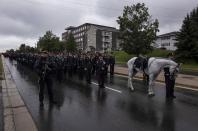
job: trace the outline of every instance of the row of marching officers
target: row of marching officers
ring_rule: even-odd
[[[3,54],[11,59],[15,59],[20,64],[28,66],[38,73],[39,77],[39,96],[40,104],[43,105],[44,93],[44,89],[46,85],[47,88],[50,102],[54,103],[53,97],[52,84],[53,86],[52,80],[52,76],[56,75],[57,80],[60,82],[63,80],[64,76],[71,78],[72,78],[73,74],[77,74],[80,80],[86,79],[87,83],[90,84],[91,82],[92,75],[96,74],[98,82],[98,84],[100,88],[104,88],[104,82],[106,77],[108,73],[108,68],[110,65],[110,75],[113,76],[114,74],[114,70],[115,58],[112,54],[90,53],[73,54],[69,53],[65,55],[65,54],[61,53],[57,54],[45,52],[41,52],[37,54],[25,53],[21,53]]]

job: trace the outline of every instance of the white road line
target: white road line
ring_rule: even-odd
[[[184,86],[177,85],[174,87],[185,89],[194,91],[198,91],[198,89],[193,88]],[[154,83],[162,84],[160,85],[165,85],[165,83],[157,81]],[[128,78],[128,76],[120,75],[116,74],[116,76],[125,77],[123,78]],[[143,79],[141,78],[136,78],[138,77],[132,79],[141,80]]]
[[[104,87],[110,90],[114,91],[118,93],[122,93],[122,91],[118,90],[117,90],[106,86]],[[98,85],[98,84],[94,82],[90,82],[93,83],[91,84]]]

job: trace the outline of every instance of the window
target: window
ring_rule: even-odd
[[[169,40],[171,38],[168,36],[164,36],[166,37],[162,37],[161,40]]]
[[[168,43],[162,43],[161,45],[162,47],[169,46],[170,46],[170,42]]]

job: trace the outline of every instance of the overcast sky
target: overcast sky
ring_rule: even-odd
[[[111,26],[118,28],[118,24],[116,23],[117,17],[121,15],[124,6],[133,4],[139,2],[144,2],[149,9],[149,11],[153,18],[159,20],[159,27],[160,31],[159,34],[161,34],[173,31],[178,31],[180,28],[183,20],[186,15],[194,8],[198,6],[198,0],[0,0],[0,52],[12,48],[16,49],[21,43],[25,43],[31,46],[35,46],[35,44],[40,36],[41,36],[48,30],[53,30],[51,31],[60,37],[62,32],[64,32],[65,27],[73,25],[73,26],[77,26],[86,22]]]

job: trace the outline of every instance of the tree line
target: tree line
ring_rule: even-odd
[[[68,36],[68,37],[67,41],[61,41],[56,35],[51,32],[53,31],[46,31],[46,33],[41,37],[39,37],[37,44],[36,42],[36,47],[30,47],[29,45],[25,44],[24,43],[20,45],[19,49],[16,50],[16,52],[22,53],[27,53],[29,52],[34,53],[42,51],[55,52],[65,52],[63,51],[71,52],[75,52],[77,49],[77,45],[75,41],[74,36],[70,33]],[[6,51],[8,52],[15,52],[12,48],[11,50]]]

